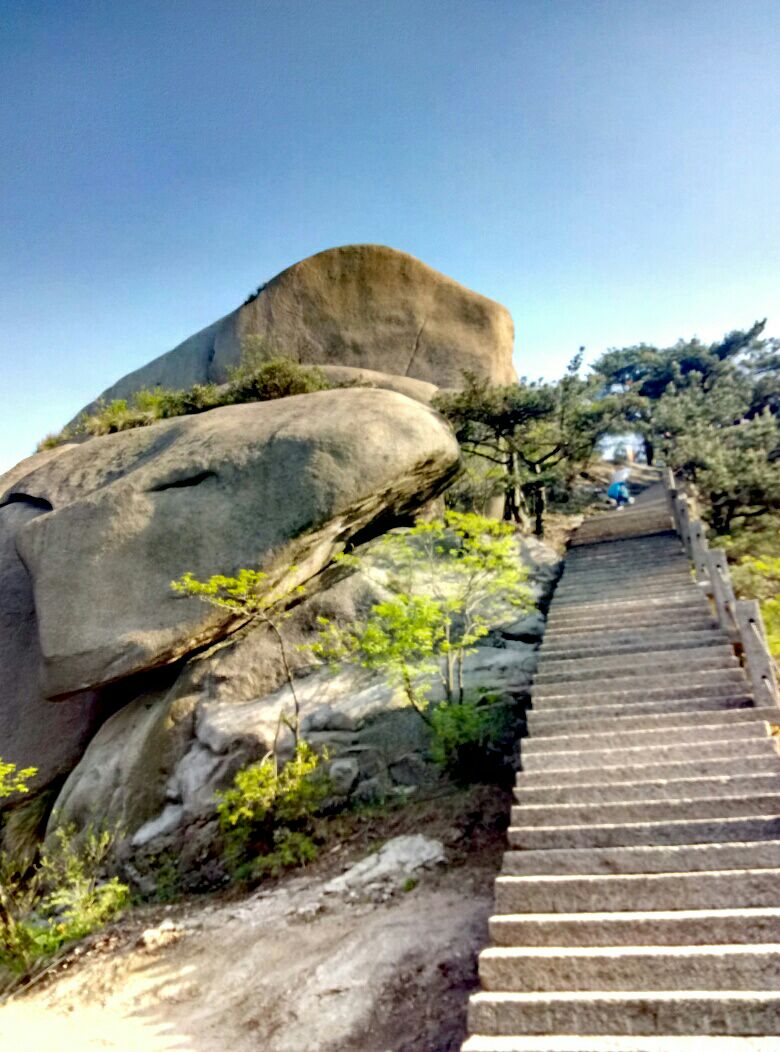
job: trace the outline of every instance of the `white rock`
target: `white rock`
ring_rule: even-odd
[[[444,847],[440,841],[417,834],[396,837],[387,842],[378,852],[358,862],[344,873],[328,882],[323,889],[326,894],[337,894],[366,888],[379,883],[398,883],[403,878],[420,869],[446,862]]]

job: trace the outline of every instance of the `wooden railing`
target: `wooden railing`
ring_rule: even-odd
[[[720,625],[740,651],[757,705],[780,704],[780,697],[774,660],[770,652],[759,604],[756,600],[738,600],[735,595],[724,549],[710,548],[694,498],[680,491],[671,469],[667,467],[664,471],[664,481],[670,503],[675,528],[694,567],[697,580],[714,603]]]

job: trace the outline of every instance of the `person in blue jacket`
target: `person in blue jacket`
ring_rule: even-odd
[[[616,468],[613,474],[607,493],[608,498],[615,502],[617,509],[620,510],[626,505],[633,503],[629,490],[628,483],[630,475],[630,470],[626,464],[616,464]]]

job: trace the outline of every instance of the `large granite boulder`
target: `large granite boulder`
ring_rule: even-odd
[[[320,392],[264,403],[231,406],[69,446],[56,457],[31,458],[25,471],[14,470],[10,487],[0,478],[0,504],[23,501],[47,512],[31,518],[15,532],[15,545],[32,580],[42,661],[42,690],[45,697],[64,697],[111,683],[146,669],[167,664],[225,634],[231,623],[230,613],[172,593],[169,583],[188,569],[200,578],[249,566],[267,570],[270,583],[294,586],[316,575],[353,536],[381,522],[381,528],[415,510],[445,487],[460,464],[458,446],[448,426],[429,408],[391,391],[359,388]]]
[[[511,316],[503,306],[470,290],[405,253],[381,245],[351,245],[324,251],[293,265],[267,283],[243,305],[148,364],[127,375],[103,392],[103,399],[127,398],[142,388],[161,387],[179,389],[210,381],[223,382],[240,358],[243,339],[254,334],[264,338],[269,350],[305,363],[354,367],[404,376],[446,387],[460,386],[465,369],[497,384],[516,381],[512,360],[514,334]]]

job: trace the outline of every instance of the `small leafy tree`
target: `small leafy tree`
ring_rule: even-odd
[[[336,666],[346,662],[382,673],[402,688],[410,704],[429,725],[428,698],[434,680],[438,678],[448,703],[464,703],[464,660],[481,637],[511,608],[527,609],[532,601],[524,583],[525,571],[519,560],[513,526],[473,514],[448,511],[442,519],[419,523],[407,531],[385,535],[376,545],[375,558],[391,567],[390,586],[396,595],[373,606],[363,623],[345,627],[321,618],[321,635],[312,648],[316,655]]]
[[[232,611],[237,617],[249,622],[256,622],[267,626],[275,637],[278,643],[286,680],[293,700],[294,714],[291,719],[282,713],[281,720],[292,732],[296,745],[298,744],[300,709],[288,653],[280,626],[287,615],[283,605],[291,599],[304,593],[302,586],[280,590],[269,586],[268,575],[262,571],[241,568],[235,578],[217,574],[204,581],[197,580],[191,572],[186,572],[177,580],[171,583],[171,588],[178,593],[196,597],[209,604]],[[288,573],[294,573],[295,567],[288,567]]]

